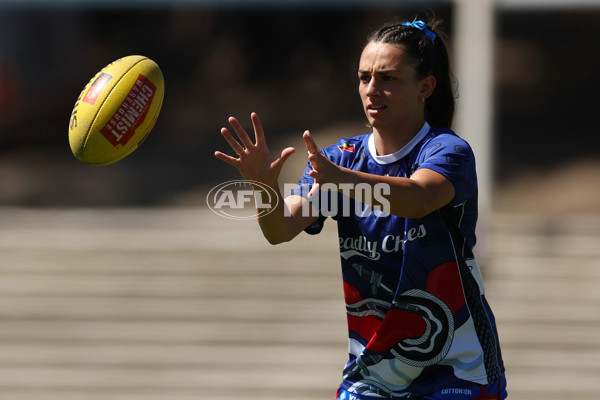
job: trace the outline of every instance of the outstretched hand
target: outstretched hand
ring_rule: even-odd
[[[236,118],[230,117],[228,121],[238,137],[239,141],[233,136],[227,128],[222,128],[221,133],[232,149],[237,155],[237,157],[231,156],[222,152],[218,151],[214,153],[217,158],[238,169],[244,178],[248,180],[264,183],[276,187],[278,178],[284,163],[296,150],[292,147],[285,148],[280,155],[276,157],[271,155],[266,142],[264,132],[257,113],[251,113],[251,119],[254,130],[255,139],[254,143]]]
[[[342,178],[341,177],[342,171],[340,167],[329,160],[325,155],[321,153],[319,149],[308,130],[304,132],[303,137],[308,153],[308,159],[311,163],[312,169],[309,174],[315,181],[315,186],[326,183],[341,183]]]

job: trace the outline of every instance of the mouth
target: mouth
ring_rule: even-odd
[[[366,108],[368,113],[371,115],[376,115],[383,111],[383,110],[387,109],[387,106],[376,104],[368,104]]]

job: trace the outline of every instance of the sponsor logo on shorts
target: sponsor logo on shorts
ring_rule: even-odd
[[[154,98],[156,91],[156,86],[147,78],[140,74],[123,102],[108,122],[100,131],[101,133],[113,146],[124,145],[129,141],[139,127],[144,121]]]
[[[473,395],[473,391],[471,389],[465,388],[451,388],[447,389],[443,389],[440,393],[443,395],[462,395],[471,396]]]

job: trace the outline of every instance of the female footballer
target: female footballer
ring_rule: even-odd
[[[336,398],[340,400],[411,399],[448,400],[503,399],[507,396],[503,365],[494,317],[486,300],[481,274],[473,253],[477,216],[477,182],[473,152],[467,143],[450,130],[454,111],[454,95],[451,83],[447,50],[436,19],[426,23],[419,20],[385,24],[370,35],[362,52],[358,68],[358,90],[372,133],[342,139],[334,145],[319,150],[309,130],[302,135],[308,151],[308,164],[297,189],[284,196],[278,188],[278,179],[282,166],[294,151],[290,146],[274,157],[269,151],[262,126],[256,113],[251,115],[255,138],[254,142],[235,118],[228,119],[238,139],[225,127],[221,133],[238,157],[215,151],[217,158],[237,168],[245,179],[268,185],[277,191],[280,200],[272,213],[259,216],[259,224],[267,240],[274,244],[291,240],[303,231],[314,234],[320,232],[326,217],[337,221],[349,338],[349,357]]]

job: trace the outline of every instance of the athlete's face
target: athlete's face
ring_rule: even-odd
[[[407,126],[422,125],[424,118],[423,83],[415,78],[416,71],[408,62],[404,46],[370,42],[364,49],[360,59],[358,75],[359,79],[359,92],[368,121],[375,130],[397,130]]]

